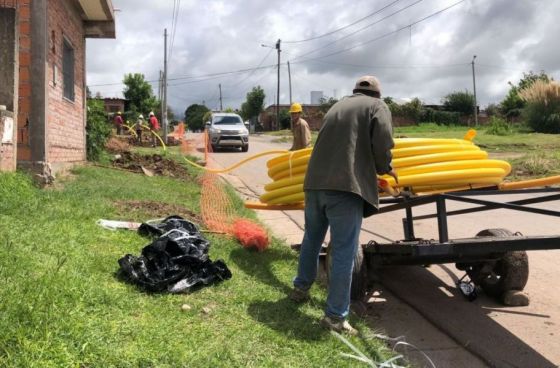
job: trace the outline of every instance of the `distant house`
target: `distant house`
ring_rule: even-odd
[[[323,115],[319,109],[320,105],[314,104],[307,104],[309,105],[302,104],[302,109],[303,111],[302,118],[307,121],[309,125],[311,130],[318,130],[321,128]],[[261,113],[259,117],[259,121],[262,126],[264,131],[278,130],[278,126],[276,123],[276,105],[270,105]],[[280,104],[279,107],[280,111],[284,110],[288,112],[290,108],[290,104]]]
[[[124,112],[126,109],[126,104],[127,100],[126,99],[116,98],[104,98],[103,101],[104,99],[105,112],[109,114],[113,114],[119,112]]]
[[[86,137],[85,38],[115,38],[115,25],[114,12],[111,0],[1,0],[0,5],[0,105],[6,105],[0,124],[0,170],[11,171],[18,167],[29,169],[46,180],[59,170],[86,159]]]

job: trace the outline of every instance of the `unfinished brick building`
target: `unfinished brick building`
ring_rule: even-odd
[[[40,177],[47,180],[57,171],[86,159],[86,109],[85,60],[86,38],[115,38],[114,12],[111,0],[0,0],[0,171],[13,171],[16,167],[30,169]]]

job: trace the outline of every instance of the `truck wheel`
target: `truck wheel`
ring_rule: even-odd
[[[248,144],[244,146],[242,146],[241,151],[244,152],[248,152],[249,148],[249,145]]]
[[[217,152],[218,150],[218,146],[214,144],[211,145],[212,152]]]
[[[361,300],[367,292],[368,276],[367,268],[365,259],[364,254],[363,248],[359,243],[356,253],[354,257],[354,265],[352,273],[351,294],[351,300]],[[330,271],[332,259],[331,258],[331,250],[330,243],[327,249],[326,260],[326,268],[327,280],[331,279],[330,278]]]
[[[529,270],[528,258],[525,251],[515,251],[505,253],[503,257],[497,260],[474,265],[467,270],[469,277],[485,291],[488,295],[499,298],[503,297],[504,293],[514,290],[520,291],[524,289],[528,280]],[[506,229],[487,229],[478,233],[477,236],[498,237],[515,236],[512,232]]]

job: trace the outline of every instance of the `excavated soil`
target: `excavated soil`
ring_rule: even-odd
[[[113,161],[113,166],[119,168],[139,173],[147,173],[161,176],[165,176],[183,179],[192,180],[193,178],[186,168],[173,160],[164,158],[160,154],[155,154],[147,156],[125,151],[121,151]]]

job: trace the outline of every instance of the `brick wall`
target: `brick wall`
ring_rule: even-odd
[[[48,1],[48,28],[49,48],[47,57],[48,65],[47,75],[48,81],[47,133],[48,141],[48,153],[49,161],[54,164],[82,161],[86,159],[85,140],[84,98],[85,48],[85,43],[83,23],[77,9],[67,0]],[[64,98],[63,51],[63,44],[65,39],[72,47],[74,51],[74,101]]]
[[[17,160],[31,161],[31,151],[29,143],[29,127],[28,120],[31,110],[31,85],[32,81],[30,76],[31,60],[31,45],[30,6],[31,0],[19,0],[17,10],[18,14],[19,32],[19,77],[17,123]]]

